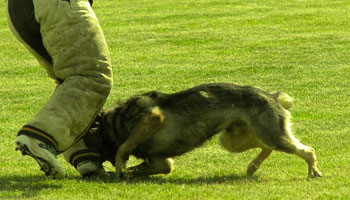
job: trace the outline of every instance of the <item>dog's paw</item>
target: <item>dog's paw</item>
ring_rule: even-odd
[[[128,173],[127,174],[127,169],[123,168],[119,168],[117,169],[116,167],[116,177],[119,179],[121,179],[125,178]]]
[[[119,178],[123,178],[124,176],[125,167],[125,163],[119,164],[120,163],[116,163],[115,167],[116,177]]]
[[[125,174],[122,172],[116,172],[116,177],[119,179],[121,179],[125,178]]]
[[[249,164],[247,168],[246,173],[247,176],[251,176],[257,171],[258,167],[259,166],[256,166],[254,162],[253,162],[249,163]]]
[[[316,168],[311,168],[309,171],[309,178],[317,178],[322,177],[322,173]]]

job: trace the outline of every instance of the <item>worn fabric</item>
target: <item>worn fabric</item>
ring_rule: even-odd
[[[101,28],[88,0],[33,0],[32,14],[30,10],[31,5],[21,4],[23,0],[8,0],[8,14],[9,24],[15,35],[44,65],[49,75],[59,83],[47,103],[42,107],[33,119],[28,122],[24,128],[19,131],[19,134],[28,134],[27,131],[40,137],[45,134],[49,138],[53,138],[52,144],[58,152],[62,152],[66,150],[81,139],[102,107],[111,89],[112,83],[112,71],[110,65],[110,57],[108,48]],[[20,20],[16,19],[21,11],[14,12],[14,9],[23,9],[28,6],[30,16],[34,16],[35,21],[40,25],[40,34],[37,34],[37,27],[35,22],[26,18],[27,15],[21,15]],[[44,49],[48,56],[45,56],[40,49]],[[37,42],[41,39],[42,45]],[[36,132],[32,130],[41,130]],[[32,35],[34,42],[31,39]]]
[[[53,75],[52,66],[52,58],[48,53],[42,42],[42,37],[40,31],[40,24],[35,20],[34,11],[34,6],[32,0],[8,0],[8,7],[7,11],[8,17],[8,22],[10,29],[16,38],[32,53],[42,66],[44,66],[48,74],[51,78],[55,79],[58,78]],[[60,80],[55,80],[58,82]]]

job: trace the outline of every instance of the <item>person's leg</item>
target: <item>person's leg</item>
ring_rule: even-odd
[[[101,128],[103,118],[100,114],[95,120],[94,124],[90,128],[89,130],[79,142],[75,144],[66,151],[63,154],[66,161],[76,168],[79,173],[82,177],[101,176],[105,176],[107,172],[105,172],[102,164],[107,158],[112,156],[107,156],[109,151],[109,146],[104,140],[102,130],[102,126]]]
[[[85,136],[84,138],[70,148],[66,151],[64,152],[64,156],[65,160],[69,163],[74,167],[75,167],[78,172],[82,177],[100,176],[104,176],[107,174],[106,173],[102,165],[104,161],[101,154],[101,149],[97,149],[93,147],[102,147],[102,141],[98,139],[98,140],[94,141],[92,145],[87,145],[85,141],[84,140]]]
[[[7,11],[7,15],[8,23],[9,27],[13,34],[34,56],[42,66],[44,66],[48,73],[51,78],[56,79],[52,72],[52,59],[45,48],[42,42],[42,37],[40,31],[40,25],[35,19],[33,2],[30,0],[8,0]]]
[[[10,29],[16,38],[29,50],[46,69],[49,75],[58,82],[60,82],[52,75],[52,59],[43,45],[40,30],[40,25],[36,21],[34,15],[34,9],[33,2],[26,0],[8,0],[7,9],[7,18]],[[63,178],[65,173],[56,158],[57,153],[51,142],[47,140],[40,140],[24,135],[18,136],[15,143],[16,149],[21,151],[23,155],[29,155],[35,159],[46,174],[55,178]],[[40,132],[40,130],[33,129],[32,131]]]
[[[43,59],[47,63],[46,67],[50,75],[60,83],[57,87],[54,93],[47,103],[32,120],[19,131],[19,135],[16,142],[17,148],[35,158],[47,174],[56,176],[43,166],[42,160],[43,158],[47,163],[49,159],[32,155],[25,150],[29,145],[25,144],[28,138],[36,138],[54,147],[55,151],[62,152],[66,150],[71,146],[79,141],[91,124],[95,116],[101,109],[109,93],[112,83],[108,48],[97,20],[88,2],[84,0],[71,0],[70,2],[61,0],[34,0],[34,7],[36,20],[40,25],[40,33],[44,46],[52,60],[51,64],[48,59]],[[22,36],[11,16],[10,5],[13,0],[9,0],[9,16],[10,26],[14,27],[16,35],[29,46],[33,48]],[[34,47],[34,54],[38,58],[44,58]]]
[[[48,102],[28,124],[28,125],[39,129],[54,138],[55,146],[56,150],[60,152],[67,150],[70,146],[79,141],[92,123],[95,117],[101,109],[110,91],[112,84],[109,51],[102,31],[95,15],[90,6],[88,0],[72,0],[68,1],[60,0],[33,0],[36,20],[39,22],[44,45],[53,60],[53,75],[63,82],[58,85]]]

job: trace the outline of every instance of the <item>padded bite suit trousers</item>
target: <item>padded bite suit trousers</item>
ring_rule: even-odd
[[[18,40],[22,42],[46,69],[49,76],[57,81],[57,86],[48,101],[28,123],[22,127],[18,134],[24,134],[44,141],[54,146],[58,154],[69,149],[67,157],[78,150],[84,150],[84,145],[81,139],[106,101],[112,86],[112,74],[109,51],[101,28],[88,0],[8,0],[8,20],[10,28]]]

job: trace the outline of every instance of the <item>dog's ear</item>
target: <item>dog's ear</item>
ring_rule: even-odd
[[[287,110],[293,106],[293,99],[287,94],[283,92],[277,92],[272,94],[273,98],[285,109]]]

